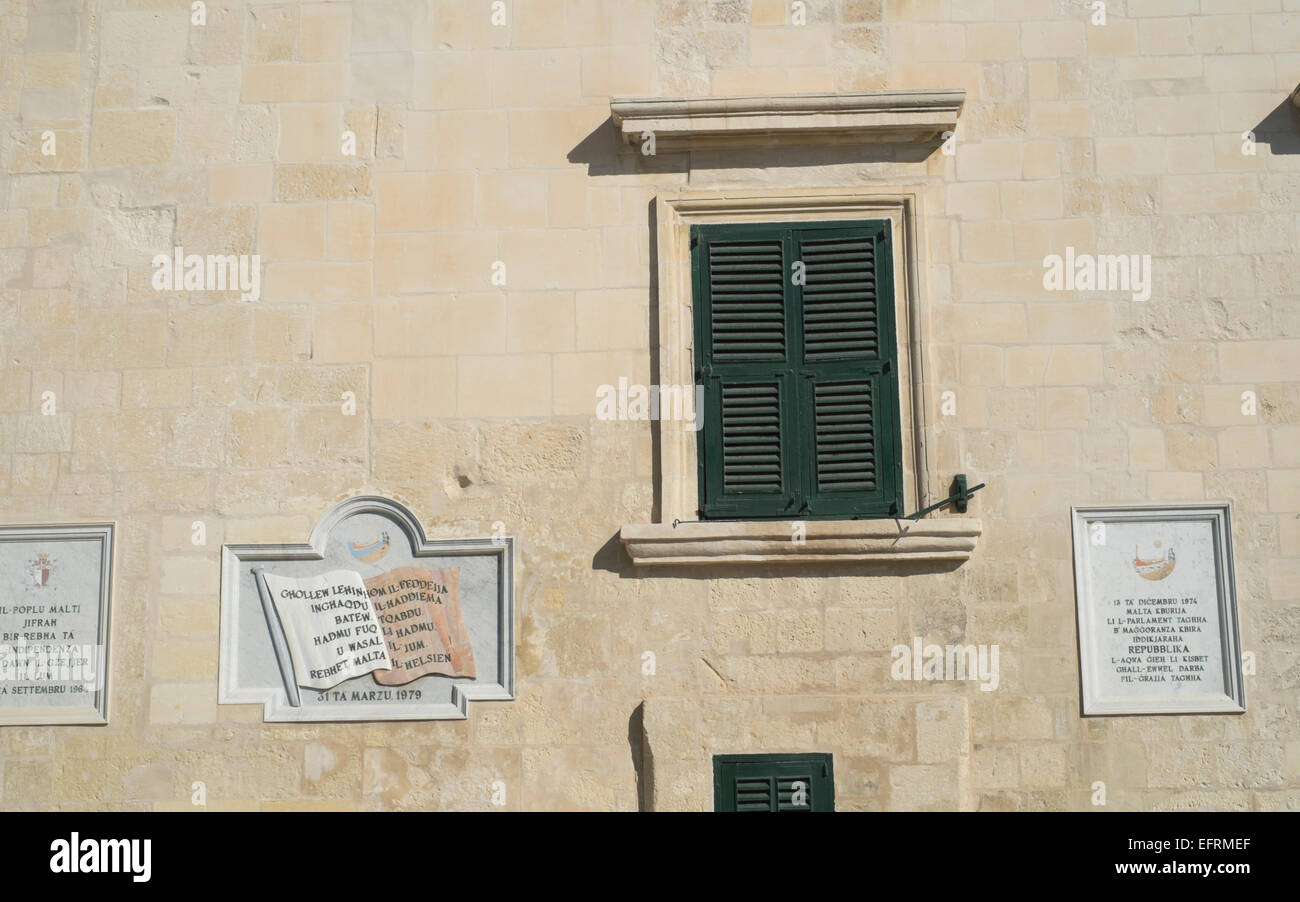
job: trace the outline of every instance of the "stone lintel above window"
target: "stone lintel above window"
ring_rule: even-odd
[[[944,133],[954,131],[965,96],[964,90],[915,90],[691,98],[612,98],[611,115],[625,145],[640,146],[648,132],[654,135],[656,152],[797,144],[806,145],[871,142],[937,144],[944,140]]]

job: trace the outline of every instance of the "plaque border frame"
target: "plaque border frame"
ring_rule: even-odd
[[[1231,504],[1225,500],[1204,502],[1071,506],[1073,562],[1080,689],[1080,709],[1082,716],[1145,716],[1246,713],[1246,708],[1231,528]],[[1217,704],[1203,701],[1129,700],[1099,697],[1090,678],[1097,650],[1090,641],[1095,631],[1089,604],[1083,603],[1091,597],[1087,568],[1083,566],[1088,546],[1086,539],[1087,528],[1090,522],[1121,522],[1135,520],[1209,521],[1212,525],[1216,564],[1216,590],[1219,615],[1219,643],[1226,685],[1223,703]]]
[[[94,539],[100,542],[100,563],[97,624],[102,643],[100,662],[102,677],[95,704],[84,706],[0,707],[0,726],[107,726],[110,715],[110,695],[112,628],[111,608],[116,546],[116,520],[98,522],[49,524],[41,523],[0,525],[0,542],[60,541]]]
[[[223,544],[221,568],[218,704],[262,704],[264,723],[412,722],[467,719],[469,701],[492,700],[510,701],[515,699],[514,537],[428,539],[417,517],[399,501],[377,495],[358,495],[334,505],[314,526],[307,543]],[[344,711],[332,708],[326,710],[334,716],[321,716],[318,708],[296,708],[289,706],[282,687],[267,689],[240,688],[237,682],[239,648],[236,629],[239,564],[250,561],[323,561],[330,531],[352,516],[369,513],[389,517],[400,526],[410,541],[413,557],[456,555],[488,555],[498,557],[499,588],[497,602],[500,627],[498,635],[498,683],[451,683],[451,702],[423,705],[418,716],[395,706],[370,703],[349,704]]]

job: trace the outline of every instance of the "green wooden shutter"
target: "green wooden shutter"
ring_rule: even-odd
[[[797,257],[804,265],[804,284],[793,286],[801,319],[797,325],[802,351],[797,403],[811,422],[804,440],[809,443],[802,457],[807,517],[901,516],[901,434],[898,423],[898,382],[889,222],[883,221],[848,227],[803,228],[794,232]]]
[[[697,380],[704,385],[704,427],[699,436],[700,516],[718,519],[766,518],[787,519],[887,516],[901,515],[901,450],[889,222],[696,225],[692,230]]]
[[[715,811],[753,812],[834,811],[833,759],[830,754],[804,754],[800,755],[723,755],[714,757]]]
[[[711,433],[700,454],[704,516],[727,518],[774,516],[776,511],[793,511],[796,475],[792,420],[795,401],[795,373],[791,364],[790,297],[786,289],[787,260],[791,251],[789,237],[769,228],[740,226],[718,229],[693,229],[693,274],[695,278],[697,354],[697,377],[703,384],[706,429]]]

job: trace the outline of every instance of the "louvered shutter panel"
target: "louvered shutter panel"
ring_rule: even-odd
[[[788,237],[771,228],[735,227],[693,231],[693,267],[696,291],[697,377],[704,386],[706,435],[699,456],[703,516],[709,517],[769,517],[793,510],[795,462],[791,453],[795,378],[790,363],[790,300],[785,277],[790,249]]]
[[[801,755],[735,755],[715,756],[715,809],[719,811],[752,812],[834,811],[834,783],[831,756],[826,754]]]
[[[797,402],[808,423],[802,473],[808,517],[849,516],[899,516],[901,476],[901,436],[898,426],[897,354],[893,314],[892,257],[888,221],[847,227],[801,228],[794,235],[796,259],[803,263],[804,284],[794,286],[802,355]]]

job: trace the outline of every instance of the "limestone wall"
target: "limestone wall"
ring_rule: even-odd
[[[507,0],[504,26],[487,0],[208,3],[203,26],[182,0],[0,0],[0,522],[118,521],[112,717],[109,727],[0,727],[0,808],[190,809],[193,783],[205,784],[208,808],[489,809],[499,780],[507,809],[711,808],[712,753],[832,751],[840,809],[1091,809],[1095,781],[1106,783],[1108,807],[1276,809],[1300,806],[1300,295],[1294,272],[1300,220],[1300,113],[1287,100],[1300,79],[1300,5],[1293,0],[1108,0],[1104,25],[1083,0],[807,0],[799,26],[781,0]],[[730,567],[648,575],[631,568],[616,538],[620,526],[654,517],[656,464],[650,423],[597,420],[599,385],[650,382],[657,345],[654,197],[683,188],[868,187],[911,184],[924,199],[922,284],[931,314],[930,386],[955,393],[956,413],[928,415],[936,486],[962,471],[988,485],[971,505],[984,530],[973,559],[955,570]],[[332,503],[366,491],[407,503],[434,537],[487,535],[498,520],[518,539],[518,700],[474,705],[466,722],[264,726],[260,708],[216,705],[221,543],[302,540]],[[1243,647],[1255,657],[1245,716],[1080,718],[1068,508],[1081,503],[1231,500]],[[919,88],[966,90],[952,154],[841,147],[644,156],[619,150],[609,98]],[[913,639],[1001,646],[1000,687],[891,681],[889,648]],[[182,245],[187,253],[261,255],[259,298],[228,291],[157,292],[151,260]],[[1152,293],[1046,291],[1044,256],[1077,252],[1152,255]]]

